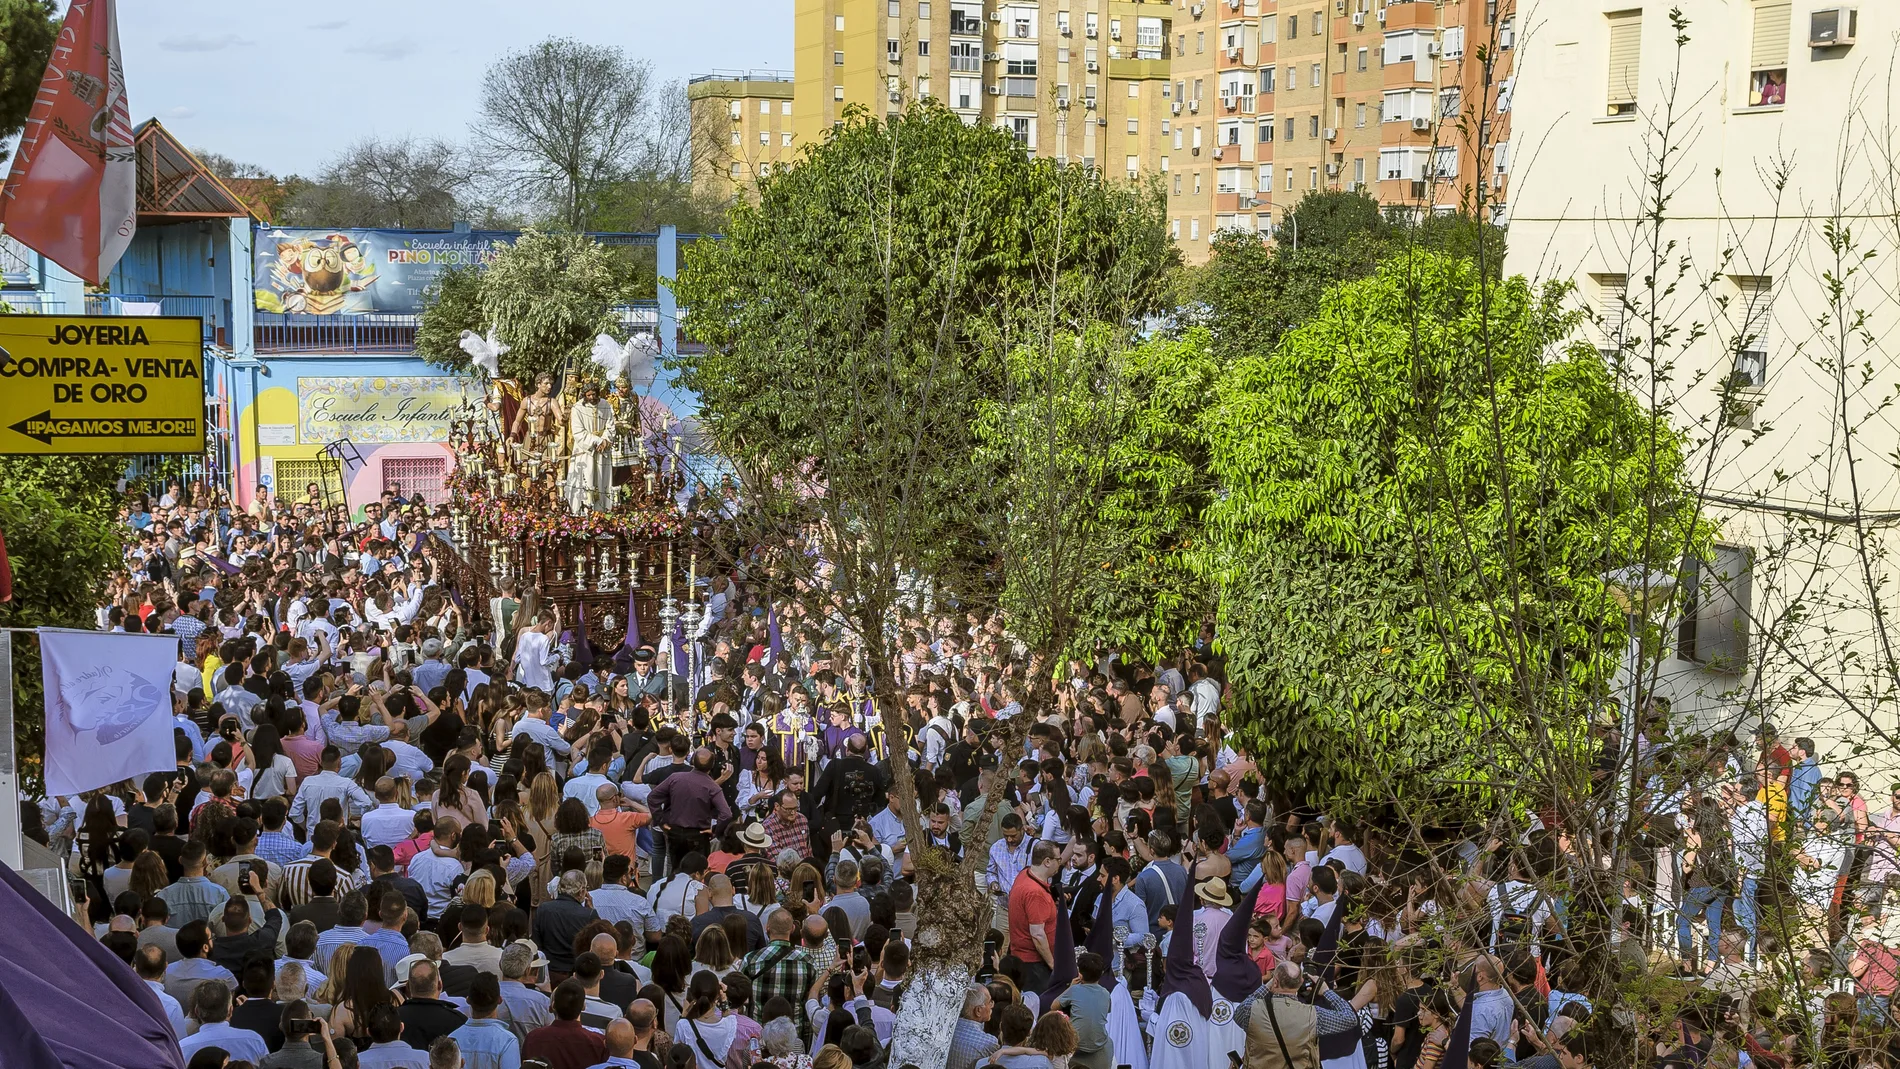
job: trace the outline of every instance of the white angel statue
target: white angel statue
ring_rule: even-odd
[[[619,342],[610,335],[604,333],[597,336],[590,357],[612,383],[627,375],[634,384],[651,385],[659,349],[655,338],[648,334],[633,334],[626,343]]]
[[[498,377],[500,357],[512,348],[499,339],[497,328],[491,325],[485,338],[471,330],[464,330],[459,337],[459,347],[469,354],[473,363],[484,370],[488,378]]]

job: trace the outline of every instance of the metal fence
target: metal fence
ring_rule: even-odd
[[[255,314],[254,345],[258,353],[277,352],[403,353],[413,351],[419,316],[410,314],[322,315],[260,312]]]
[[[227,302],[217,296],[201,295],[151,295],[108,293],[87,293],[85,297],[85,313],[90,315],[133,316],[143,315],[190,316],[202,319],[204,341],[224,345],[228,317],[225,313]]]

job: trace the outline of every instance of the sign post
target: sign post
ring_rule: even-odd
[[[198,317],[94,316],[0,316],[0,454],[202,454],[206,438],[202,322]]]
[[[13,635],[10,630],[0,629],[0,797],[6,804],[0,807],[0,861],[18,871],[23,865],[23,841],[19,806],[16,800],[20,798],[14,728]]]

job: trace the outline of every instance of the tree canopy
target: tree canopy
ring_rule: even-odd
[[[0,0],[0,142],[9,143],[22,130],[42,81],[60,25],[61,18],[58,6],[51,0]],[[0,162],[6,161],[11,154],[8,145],[0,143]]]

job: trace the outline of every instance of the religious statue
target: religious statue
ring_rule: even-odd
[[[512,439],[523,444],[529,454],[540,456],[548,451],[558,433],[562,416],[561,402],[553,394],[553,376],[546,372],[536,375],[534,393],[519,404],[510,433]]]
[[[612,408],[602,399],[598,384],[590,382],[585,385],[581,402],[574,405],[569,415],[570,453],[568,462],[566,492],[569,511],[576,514],[609,506],[612,483],[614,420]]]

